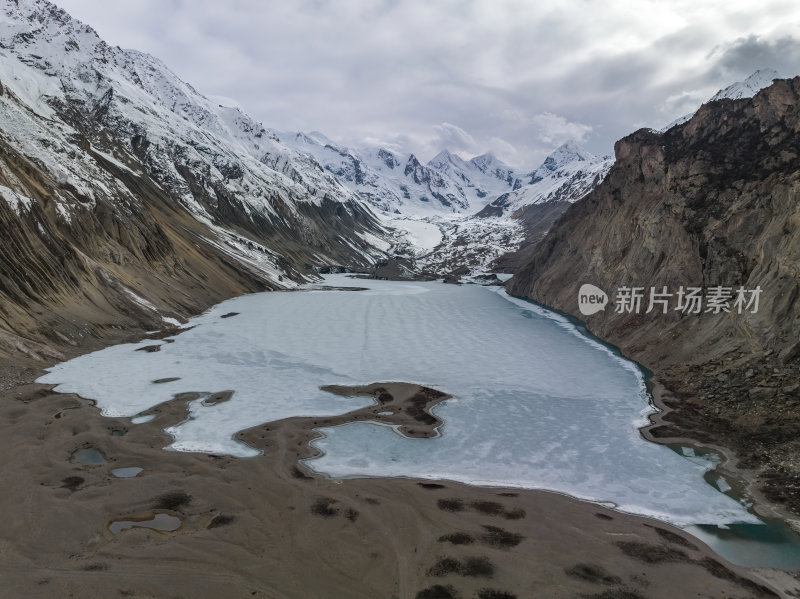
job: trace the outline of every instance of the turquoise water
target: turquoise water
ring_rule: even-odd
[[[764,520],[758,524],[742,523],[730,524],[725,527],[710,525],[696,525],[688,527],[686,531],[697,537],[712,548],[718,554],[736,564],[744,566],[770,567],[792,570],[800,569],[800,537],[782,520]]]
[[[686,531],[698,538],[711,547],[715,552],[736,564],[744,566],[769,567],[791,570],[800,569],[800,536],[784,521],[777,519],[767,519],[756,516],[759,521],[755,523],[730,523],[723,526],[707,524],[699,524],[686,527]],[[742,486],[740,482],[718,471],[717,467],[721,461],[720,456],[714,451],[696,446],[688,446],[677,444],[668,444],[670,449],[693,463],[705,462],[712,465],[713,469],[707,471],[704,477],[706,483],[722,493],[739,502],[753,513],[752,504],[741,492]]]

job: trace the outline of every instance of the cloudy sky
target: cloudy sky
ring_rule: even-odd
[[[513,166],[532,167],[561,142],[574,138],[596,153],[611,153],[614,140],[642,126],[659,127],[692,110],[718,90],[762,67],[775,69],[783,76],[800,75],[800,3],[793,0],[729,1],[687,0],[660,1],[404,0],[54,0],[74,16],[93,26],[108,43],[151,52],[204,94],[234,99],[249,113],[276,130],[320,131],[343,144],[375,143],[428,159],[445,146],[467,157],[489,150]]]

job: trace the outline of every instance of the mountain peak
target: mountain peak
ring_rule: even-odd
[[[573,140],[569,140],[558,147],[549,154],[541,165],[529,174],[531,178],[530,183],[534,184],[548,176],[551,173],[559,170],[570,164],[576,163],[593,162],[597,160],[597,157],[584,149],[579,143]]]
[[[513,169],[495,156],[490,151],[473,158],[469,161],[469,164],[483,173],[494,172],[495,176],[504,175],[499,178],[506,178],[513,173]]]
[[[712,97],[708,100],[709,102],[724,99],[733,99],[733,100],[752,97],[762,89],[771,85],[775,79],[780,77],[777,71],[773,69],[758,69],[742,81],[736,82],[719,91]],[[681,117],[677,118],[659,131],[664,132],[675,126],[685,123],[695,114],[696,110]]]
[[[410,168],[414,168],[421,167],[421,164],[416,156],[413,153],[408,156],[407,162],[406,169]]]
[[[737,99],[753,97],[760,90],[771,85],[774,79],[779,78],[778,72],[773,69],[758,69],[742,81],[736,82],[719,91],[712,97],[710,101],[725,99]]]
[[[450,151],[446,148],[437,153],[429,162],[429,164],[434,165],[435,163],[448,161],[452,155]]]
[[[579,161],[589,161],[596,157],[587,151],[574,140],[569,140],[561,145],[548,155],[542,166],[547,166],[549,170],[555,170],[569,163]]]
[[[394,153],[382,147],[377,150],[376,155],[378,159],[390,169],[394,169],[395,167],[399,166],[400,163]]]
[[[330,138],[318,130],[315,130],[308,133],[307,136],[314,140],[323,145],[330,144],[334,143]]]
[[[448,149],[444,149],[428,162],[428,165],[438,169],[444,168],[448,165],[452,165],[463,169],[466,165],[463,159],[449,151]]]

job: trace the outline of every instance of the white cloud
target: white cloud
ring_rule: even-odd
[[[563,117],[549,112],[544,112],[533,116],[530,121],[538,131],[538,139],[544,143],[556,145],[572,140],[583,142],[592,130],[591,126],[586,125],[569,121]]]
[[[476,149],[476,141],[467,131],[451,123],[444,122],[438,125],[434,125],[433,129],[439,138],[433,143],[443,149],[447,148],[453,151],[474,152]]]

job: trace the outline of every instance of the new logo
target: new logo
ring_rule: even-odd
[[[586,316],[592,315],[600,311],[604,310],[608,302],[608,295],[601,289],[591,284],[584,284],[579,288],[578,301],[579,311]]]

